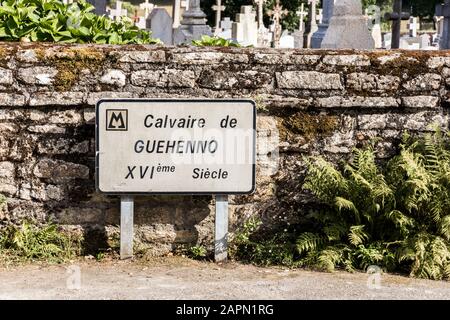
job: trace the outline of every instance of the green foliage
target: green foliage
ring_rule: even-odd
[[[306,159],[308,170],[304,188],[311,191],[321,202],[324,209],[318,212],[311,212],[307,217],[313,224],[315,229],[307,230],[298,237],[297,248],[303,264],[330,271],[336,267],[365,269],[372,264],[382,266],[389,270],[407,270],[411,276],[434,279],[442,279],[450,276],[450,155],[449,136],[438,131],[434,134],[429,134],[419,141],[405,135],[400,154],[384,165],[376,164],[373,147],[362,150],[355,150],[353,159],[340,170],[321,158]]]
[[[3,259],[18,261],[37,261],[55,262],[60,263],[81,254],[81,239],[59,231],[56,225],[50,224],[43,226],[38,226],[25,220],[20,227],[12,226],[5,227],[0,234],[0,253]]]
[[[207,46],[226,47],[241,47],[241,45],[230,40],[225,39],[218,37],[212,37],[205,35],[199,40],[195,40],[191,43],[195,46]]]
[[[71,43],[127,44],[136,44],[159,43],[150,37],[150,33],[134,26],[129,18],[123,18],[120,22],[113,21],[104,16],[97,16],[91,11],[95,8],[84,0],[67,5],[58,0],[6,0],[0,3],[0,40],[7,41],[41,41]]]
[[[279,265],[283,265],[288,267],[292,267],[296,266],[295,258],[296,252],[293,240],[287,232],[275,235],[268,240],[257,240],[252,238],[261,225],[261,221],[255,218],[251,218],[245,222],[242,228],[236,234],[230,246],[230,256],[233,258],[241,261],[254,263],[262,266]]]
[[[203,246],[198,246],[198,245],[190,248],[188,253],[191,258],[193,259],[200,260],[206,258],[207,254],[207,249]]]

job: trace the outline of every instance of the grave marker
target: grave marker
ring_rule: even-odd
[[[439,48],[442,50],[446,49],[450,49],[450,0],[445,0],[445,3],[436,6],[436,16],[440,16],[443,17],[442,29],[442,33],[439,38]]]
[[[153,38],[161,40],[164,44],[169,45],[173,44],[173,23],[172,19],[165,8],[154,8],[148,17],[146,21],[147,29],[151,30]]]
[[[212,6],[212,10],[216,12],[215,25],[214,31],[214,35],[217,36],[222,30],[221,25],[220,27],[221,17],[222,11],[225,11],[226,7],[222,5],[222,1],[220,0],[216,0],[216,5]]]
[[[258,28],[256,18],[256,14],[252,6],[241,6],[241,12],[236,15],[236,20],[233,24],[232,29],[232,38],[241,44],[241,45],[248,46],[250,45],[257,46],[258,42]]]
[[[373,49],[375,45],[372,37],[368,29],[366,20],[362,13],[362,5],[360,0],[341,0],[334,5],[334,11],[326,34],[321,46],[322,48],[333,49]]]
[[[385,17],[387,21],[388,20],[392,20],[392,34],[391,47],[392,49],[396,49],[400,48],[400,44],[401,24],[402,20],[409,20],[410,16],[410,14],[405,12],[402,12],[402,0],[393,0],[395,1],[393,5],[393,12],[391,13],[387,13]]]
[[[274,24],[275,28],[274,29],[274,47],[276,48],[280,47],[280,39],[282,35],[282,30],[281,21],[282,17],[287,15],[290,12],[287,10],[283,10],[283,8],[280,4],[280,0],[276,0],[276,4],[273,9],[268,11],[267,14],[272,17]]]

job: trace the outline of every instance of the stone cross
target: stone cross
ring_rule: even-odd
[[[388,20],[392,20],[392,39],[391,48],[394,49],[399,49],[400,45],[401,22],[403,20],[407,20],[410,18],[410,14],[405,12],[402,12],[402,0],[395,0],[393,7],[393,12],[391,13],[387,13],[385,17],[387,21]]]
[[[255,2],[257,6],[258,10],[257,9],[258,15],[258,27],[259,29],[264,27],[263,18],[264,12],[264,4],[268,1],[266,0],[255,0]]]
[[[275,26],[274,33],[274,44],[275,48],[278,48],[280,44],[280,40],[282,33],[281,19],[289,13],[289,11],[287,10],[283,10],[283,8],[280,4],[280,0],[276,0],[276,4],[274,8],[273,9],[268,11],[267,14],[272,17]]]
[[[300,19],[299,26],[299,31],[303,31],[304,29],[304,19],[308,14],[308,12],[304,10],[304,3],[302,3],[299,11],[296,12],[296,15],[299,16],[299,21]]]
[[[450,0],[445,0],[445,4],[437,5],[436,8],[436,16],[440,16],[444,19],[442,31],[440,38],[439,46],[441,50],[444,49],[450,49]]]
[[[128,14],[126,9],[122,9],[122,1],[117,0],[119,1],[116,2],[116,8],[110,10],[110,17],[116,19],[114,20],[118,21],[120,20],[122,16],[127,16],[127,14]]]
[[[145,2],[140,4],[139,7],[144,10],[144,18],[147,19],[149,14],[154,7],[154,4],[148,2],[150,1],[146,0],[145,1]]]
[[[221,15],[222,11],[225,11],[226,7],[222,5],[222,1],[220,0],[216,0],[216,5],[212,6],[212,10],[216,12],[215,26],[214,31],[214,35],[217,36],[222,30],[220,25],[221,19]]]
[[[313,35],[318,29],[317,21],[316,16],[317,11],[316,9],[318,0],[308,0],[309,7],[308,16],[308,20],[305,28],[304,41],[304,48],[311,48],[311,39]]]
[[[181,9],[183,8],[185,13],[189,8],[189,0],[174,0],[173,3],[173,9],[172,13],[173,19],[173,28],[175,29],[179,27],[180,26],[181,16]]]
[[[418,27],[417,18],[415,17],[411,17],[408,24],[409,32],[410,37],[417,37],[417,31]]]

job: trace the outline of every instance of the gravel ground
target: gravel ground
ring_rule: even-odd
[[[360,273],[351,274],[344,272],[324,273],[301,270],[287,270],[279,268],[261,268],[233,263],[218,265],[211,263],[193,261],[179,257],[174,257],[147,261],[119,261],[115,260],[102,262],[88,261],[76,261],[71,264],[47,266],[33,264],[8,268],[0,267],[0,299],[275,299],[442,299],[450,299],[450,282],[419,280],[401,276],[386,274],[381,275],[380,288],[368,287],[368,274]],[[80,283],[77,282],[77,270],[80,270]]]

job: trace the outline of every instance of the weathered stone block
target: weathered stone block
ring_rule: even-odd
[[[335,66],[370,66],[371,63],[369,57],[364,55],[326,55],[323,59],[323,63],[328,65]]]
[[[18,70],[18,78],[27,84],[41,85],[45,86],[52,85],[58,72],[57,68],[49,67],[43,67],[39,66],[37,67],[23,68]]]
[[[38,162],[33,169],[33,173],[36,177],[41,178],[48,179],[57,183],[63,183],[75,179],[89,179],[89,168],[83,165],[59,160],[47,159],[43,159]]]
[[[450,67],[450,57],[447,57],[443,56],[441,57],[431,57],[427,62],[427,66],[432,69],[440,68],[441,67],[446,66]]]
[[[282,89],[299,89],[322,90],[339,90],[343,89],[343,87],[340,76],[339,74],[327,73],[322,73],[314,71],[287,71],[285,72],[277,73],[276,76],[278,87]]]
[[[360,97],[356,96],[352,97],[332,96],[333,97],[321,98],[317,98],[316,106],[323,108],[351,108],[355,107],[360,108],[395,108],[399,106],[399,100],[393,97]]]
[[[245,54],[238,54],[226,53],[214,51],[205,51],[203,52],[194,52],[178,53],[174,53],[170,62],[182,64],[196,64],[200,65],[205,64],[211,64],[218,63],[216,64],[225,63],[249,63],[249,57]]]
[[[75,110],[67,110],[65,111],[56,111],[52,113],[51,114],[49,120],[50,123],[55,124],[76,124],[81,123],[83,118],[82,117],[80,113]]]
[[[12,84],[14,80],[13,77],[12,71],[8,69],[2,68],[0,66],[0,85],[6,85],[8,86]]]
[[[440,75],[431,73],[426,74],[420,75],[409,81],[403,85],[404,88],[410,91],[424,91],[437,90],[440,88],[442,79]]]
[[[108,69],[100,79],[100,83],[119,87],[122,87],[126,85],[126,77],[125,73],[121,70],[115,69]]]
[[[0,162],[0,178],[14,178],[15,174],[15,167],[13,163],[12,162],[2,161],[4,162]]]
[[[109,91],[105,91],[103,92],[92,92],[88,93],[87,100],[87,104],[92,106],[96,104],[99,100],[104,99],[117,99],[121,98],[126,99],[135,98],[139,95],[135,92],[119,92]]]
[[[9,106],[13,107],[18,106],[25,106],[26,104],[26,98],[24,95],[13,93],[2,93],[4,92],[0,93],[0,106]]]
[[[30,126],[26,129],[30,132],[37,133],[43,133],[58,134],[62,134],[66,132],[66,129],[58,126],[56,125],[37,125],[33,126]]]
[[[20,127],[18,125],[11,123],[0,123],[0,132],[1,132],[17,133],[18,132]]]
[[[127,63],[162,63],[166,61],[165,52],[161,50],[141,51],[134,51],[114,52],[113,54],[117,59],[118,62]]]
[[[367,91],[376,92],[394,91],[398,90],[401,81],[399,77],[364,73],[353,73],[347,76],[347,88],[353,90],[367,92]]]
[[[195,86],[196,77],[194,72],[190,70],[182,70],[170,69],[165,71],[162,78],[163,82],[165,80],[166,84],[168,87],[177,88],[194,88]]]
[[[32,95],[30,99],[30,106],[35,106],[58,105],[67,106],[72,105],[79,105],[83,103],[85,95],[83,92],[39,92]]]
[[[312,65],[317,64],[321,57],[322,56],[310,54],[306,55],[280,54],[280,53],[275,54],[259,53],[255,53],[253,58],[256,62],[260,64],[275,65]]]
[[[238,89],[255,89],[262,88],[268,85],[272,82],[272,76],[267,73],[255,71],[248,71],[233,73],[230,75],[230,71],[208,70],[203,72],[199,78],[199,85],[202,87],[219,90],[221,89],[225,90]]]
[[[435,108],[439,107],[440,98],[439,97],[431,96],[414,96],[410,97],[402,97],[402,104],[404,107],[411,108]]]

